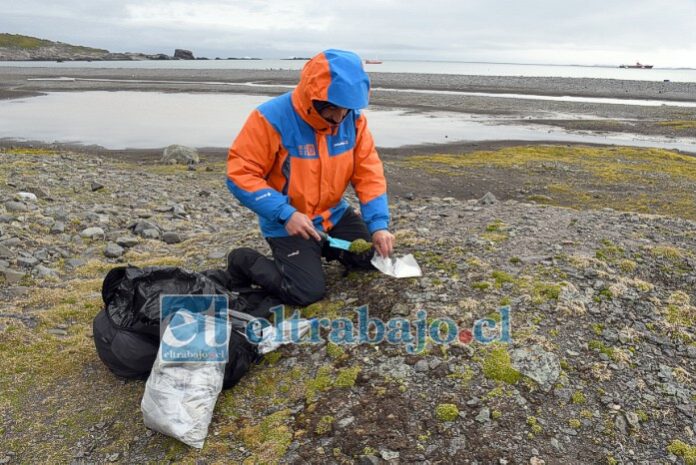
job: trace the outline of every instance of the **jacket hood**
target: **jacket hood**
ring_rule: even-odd
[[[320,53],[307,62],[302,71],[300,81],[292,95],[293,104],[300,114],[311,126],[320,131],[328,130],[330,125],[317,113],[312,104],[313,100],[327,101],[337,106],[353,110],[358,110],[367,107],[369,101],[370,81],[362,66],[362,62],[359,56],[352,52],[340,50],[331,49]]]

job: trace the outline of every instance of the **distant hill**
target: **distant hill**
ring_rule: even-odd
[[[162,54],[148,55],[140,53],[112,53],[107,50],[69,44],[16,34],[0,33],[0,61],[55,61],[59,60],[66,61],[105,60],[128,60],[171,59],[168,55]]]

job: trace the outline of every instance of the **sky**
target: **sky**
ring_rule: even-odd
[[[293,56],[311,56],[327,48],[351,49],[368,59],[423,59],[428,60],[597,65],[615,65],[639,61],[661,67],[696,67],[696,0],[416,0],[290,0],[274,1],[252,0],[237,1],[207,0],[51,0],[0,0],[0,32],[28,35],[61,42],[107,49],[113,52],[174,53],[175,47],[191,50],[195,56],[283,58]]]

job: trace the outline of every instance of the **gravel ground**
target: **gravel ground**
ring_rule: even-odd
[[[682,463],[696,443],[696,332],[696,222],[684,218],[606,209],[565,208],[516,199],[500,200],[490,194],[477,198],[394,194],[391,203],[399,255],[413,252],[425,272],[421,279],[396,280],[376,273],[344,273],[340,266],[326,264],[329,289],[325,300],[301,311],[307,316],[351,318],[355,307],[368,303],[371,316],[416,318],[416,311],[426,309],[430,318],[452,318],[465,329],[481,318],[499,319],[498,308],[509,304],[512,314],[512,344],[427,344],[425,352],[413,355],[392,344],[289,346],[269,356],[236,386],[220,395],[204,450],[194,451],[143,427],[139,406],[144,382],[118,380],[101,363],[94,350],[90,322],[101,307],[100,284],[107,270],[118,265],[173,265],[195,270],[221,267],[230,248],[244,246],[266,248],[252,214],[233,200],[221,180],[224,162],[205,159],[196,169],[98,156],[90,153],[13,149],[0,152],[0,304],[0,462],[5,463],[126,463],[445,464],[623,464],[646,465]],[[664,153],[659,165],[639,165],[637,155],[617,151],[608,158],[620,169],[639,170],[668,184],[696,178],[693,159]],[[596,166],[537,160],[528,166],[537,179],[521,178],[518,185],[582,178]],[[591,186],[595,195],[621,190],[621,180],[611,182]],[[515,180],[523,166],[500,170],[499,176]],[[390,180],[397,161],[386,163]],[[495,170],[491,160],[482,167],[489,174]],[[551,202],[552,198],[535,195],[536,202]],[[435,166],[456,160],[436,158]],[[453,185],[458,178],[443,174]]]

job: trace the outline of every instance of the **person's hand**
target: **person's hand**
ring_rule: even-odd
[[[292,236],[300,236],[305,239],[314,239],[321,242],[321,238],[309,217],[301,212],[296,211],[291,216],[286,223],[285,226],[286,231]]]
[[[372,233],[372,239],[373,245],[377,253],[381,256],[386,258],[392,254],[395,241],[395,236],[386,230],[380,230]]]

